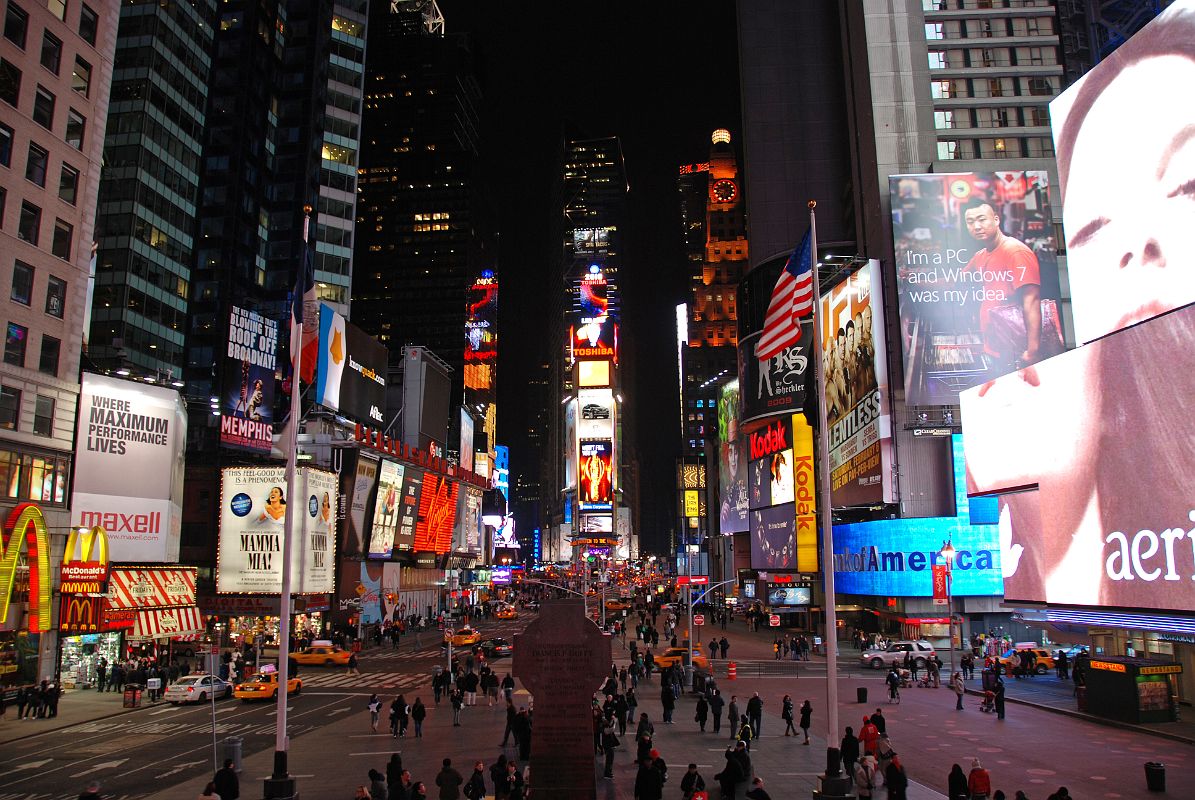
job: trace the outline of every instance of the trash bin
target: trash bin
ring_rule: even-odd
[[[1157,762],[1146,762],[1144,766],[1147,786],[1148,790],[1154,792],[1165,792],[1165,768],[1163,763]]]
[[[137,708],[141,706],[143,688],[141,684],[133,683],[125,683],[123,693],[123,708]]]
[[[868,689],[865,687],[857,687],[857,702],[860,704],[866,704],[868,701]]]
[[[223,760],[233,760],[233,769],[237,772],[241,772],[242,766],[243,738],[238,736],[228,736],[223,739]]]
[[[1087,698],[1087,686],[1080,685],[1075,687],[1075,694],[1077,702],[1077,710],[1085,713],[1088,709]]]

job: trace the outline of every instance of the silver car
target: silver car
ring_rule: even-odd
[[[885,650],[873,649],[865,650],[860,656],[860,664],[875,669],[882,669],[886,667],[903,665],[906,654],[911,652],[919,670],[924,668],[930,658],[935,657],[935,651],[932,645],[926,640],[903,640],[890,643]]]
[[[232,695],[232,687],[230,683],[218,677],[210,675],[192,674],[179,679],[166,688],[163,699],[173,704],[201,703],[209,701],[213,696],[217,699],[228,697]]]

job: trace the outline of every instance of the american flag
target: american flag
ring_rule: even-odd
[[[755,347],[755,354],[758,360],[768,360],[800,340],[800,320],[811,315],[813,307],[813,285],[811,231],[807,233],[790,255],[773,290],[767,311],[764,329]]]

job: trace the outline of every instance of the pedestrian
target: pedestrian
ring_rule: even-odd
[[[239,800],[239,779],[235,770],[235,765],[233,759],[226,759],[222,768],[215,773],[213,782],[217,793],[222,800]]]
[[[1049,796],[1046,800],[1072,800],[1071,795],[1066,787],[1060,787],[1057,791]]]
[[[730,739],[736,738],[738,730],[739,719],[741,715],[739,705],[737,701],[737,696],[732,696],[728,708],[728,726],[730,729]]]
[[[709,641],[710,659],[714,661],[717,657],[718,651],[718,642],[716,638]]]
[[[884,782],[887,789],[887,800],[906,800],[907,796],[908,779],[904,769],[898,757],[894,756],[884,771]]]
[[[954,763],[948,777],[948,800],[968,800],[970,795],[967,777],[958,763]]]
[[[504,696],[507,701],[511,703],[515,684],[514,680],[510,673],[507,673],[501,684]]]
[[[809,729],[811,725],[811,719],[813,711],[810,701],[805,700],[800,710],[800,721],[799,725],[804,736],[804,745],[810,745],[809,733]]]
[[[662,776],[655,768],[650,757],[641,760],[634,784],[634,800],[662,800],[663,794],[663,783]]]
[[[414,705],[410,710],[410,716],[415,725],[415,738],[422,738],[422,727],[427,715],[427,710],[421,699],[417,697]],[[402,729],[405,734],[405,724]]]
[[[464,703],[464,692],[458,687],[452,690],[450,697],[450,701],[453,713],[453,727],[460,727],[460,713]]]
[[[713,777],[719,784],[721,795],[721,800],[734,800],[736,793],[737,784],[741,781],[747,779],[742,774],[741,760],[736,756],[736,751],[744,748],[740,742],[735,748],[728,748],[724,755],[726,763],[722,770]]]
[[[722,659],[726,659],[728,655],[729,643],[725,636],[722,636],[719,643],[720,652],[720,656]]]
[[[392,738],[398,738],[399,726],[399,719],[401,695],[392,701],[389,711],[389,725]]]
[[[724,698],[721,695],[720,690],[715,689],[712,696],[709,701],[709,705],[713,715],[713,732],[716,734],[720,733],[723,711],[725,704]]]
[[[798,735],[794,725],[794,704],[789,694],[783,696],[781,716],[786,725],[784,733],[786,737],[792,735]]]
[[[503,794],[507,800],[523,800],[524,794],[524,781],[515,761],[511,761],[506,764],[507,771],[503,781],[503,785],[504,789]]]
[[[762,716],[763,704],[758,692],[755,692],[747,704],[746,711],[747,715],[752,727],[753,737],[751,738],[757,739],[761,736]]]
[[[650,721],[646,712],[640,714],[640,717],[636,728],[635,737],[636,743],[645,737],[650,738],[654,735],[654,726]]]
[[[620,694],[615,697],[614,709],[615,717],[618,723],[619,735],[625,735],[628,716],[630,709],[625,694]]]
[[[97,680],[96,682],[97,692],[105,692],[107,689],[106,679],[107,665],[106,657],[101,656],[96,663],[96,670]]]
[[[427,790],[423,781],[413,783],[408,792],[408,797],[412,800],[422,800],[427,797]]]
[[[100,793],[100,785],[98,781],[93,781],[88,784],[83,792],[79,795],[78,800],[103,800],[102,796]]]
[[[530,758],[532,723],[526,707],[521,707],[516,717],[512,731],[518,746],[520,760],[526,761]],[[520,787],[520,795],[522,790]]]
[[[17,691],[15,700],[17,707],[17,719],[21,720],[25,717],[25,713],[28,702],[28,694],[25,686],[20,686]]]
[[[752,783],[752,788],[746,792],[745,797],[749,800],[771,800],[771,796],[764,788],[763,778],[755,777]]]
[[[209,781],[199,796],[199,800],[204,800],[204,798],[217,798],[217,800],[222,800],[217,793],[214,781]]]
[[[858,760],[860,753],[860,743],[857,737],[854,735],[853,728],[848,726],[845,730],[845,734],[840,744],[840,754],[844,770],[847,776],[853,776],[854,764]]]
[[[477,761],[474,766],[474,770],[465,784],[462,791],[465,797],[469,800],[484,800],[486,792],[484,765],[482,761]]]
[[[875,711],[869,718],[873,725],[877,728],[878,732],[882,735],[886,734],[886,719],[883,715],[882,708],[877,707]]]
[[[749,752],[750,746],[751,741],[754,737],[754,730],[748,718],[745,714],[740,717],[738,730],[736,738],[739,742],[743,743]]]
[[[705,731],[708,718],[709,704],[703,694],[698,699],[696,706],[695,716],[695,720],[699,725],[700,731],[704,733]]]
[[[460,800],[460,788],[464,781],[459,772],[454,769],[450,758],[444,758],[442,764],[442,768],[436,777],[435,782],[439,789],[439,800]]]
[[[960,671],[955,671],[950,680],[950,686],[956,696],[956,710],[964,710],[963,699],[965,692],[964,680]]]
[[[677,699],[671,686],[664,685],[662,680],[661,693],[661,701],[663,709],[663,720],[665,724],[673,724],[672,716]]]
[[[691,800],[695,792],[705,790],[706,786],[704,779],[698,771],[698,765],[695,763],[690,763],[685,774],[682,778],[680,784],[683,800]]]
[[[382,704],[376,693],[370,695],[370,697],[367,703],[367,707],[370,714],[370,720],[372,731],[377,734],[380,712]]]
[[[886,775],[887,771],[887,766],[896,755],[889,738],[885,735],[881,735],[877,742],[876,752],[877,764],[877,770],[882,775]]]
[[[1005,719],[1005,685],[1003,679],[998,676],[996,682],[996,687],[994,691],[995,698],[994,699],[995,709],[999,720]]]
[[[355,653],[350,652],[349,658],[347,664],[347,675],[360,675],[357,658]]]
[[[505,782],[507,771],[507,761],[504,754],[500,754],[496,762],[489,768],[491,782],[494,786],[495,790],[495,800],[503,800],[506,796]]]
[[[369,788],[369,795],[372,800],[387,800],[388,791],[387,790],[385,778],[378,770],[370,768],[368,772],[368,776],[370,781]]]
[[[616,729],[612,718],[606,716],[603,727],[601,743],[604,756],[604,770],[603,777],[611,780],[614,778],[613,769],[615,749],[621,744],[616,734]]]
[[[388,791],[388,800],[407,800],[407,793],[403,783],[402,777],[404,773],[401,754],[393,752],[386,766],[386,776]]]
[[[853,775],[856,795],[861,800],[871,798],[875,785],[875,761],[871,755],[864,755],[860,761],[855,766]]]
[[[989,772],[983,768],[981,762],[977,757],[972,760],[972,767],[967,779],[969,793],[972,800],[986,800],[991,793],[991,781]]]

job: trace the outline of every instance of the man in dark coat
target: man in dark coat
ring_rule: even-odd
[[[226,759],[222,768],[215,773],[214,780],[216,792],[222,800],[239,800],[239,781],[232,759]]]
[[[848,726],[845,731],[845,734],[840,744],[840,753],[845,772],[847,776],[853,775],[853,771],[854,763],[858,760],[860,752],[860,744],[858,738],[854,735],[853,728]]]
[[[762,701],[757,691],[747,703],[746,710],[747,716],[752,728],[753,738],[758,739],[761,735],[762,714],[763,706]]]
[[[663,782],[662,775],[656,770],[650,757],[641,761],[634,785],[634,800],[663,800]]]

